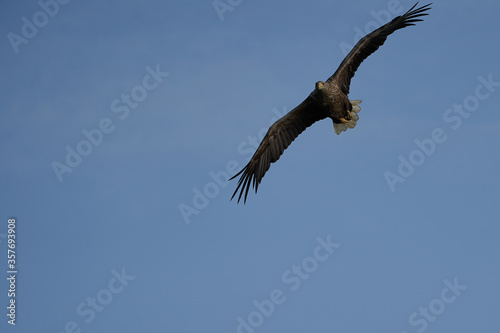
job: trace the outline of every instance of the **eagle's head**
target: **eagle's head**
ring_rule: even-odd
[[[325,82],[323,81],[319,81],[315,83],[315,89],[318,90],[319,90],[323,89]]]

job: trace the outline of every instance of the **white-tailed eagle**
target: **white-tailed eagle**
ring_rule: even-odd
[[[271,164],[277,161],[285,150],[299,134],[312,124],[327,117],[332,119],[336,135],[356,126],[361,100],[349,100],[348,96],[351,79],[362,62],[382,45],[388,36],[397,30],[414,25],[419,21],[423,20],[418,18],[427,15],[426,11],[430,9],[431,3],[415,9],[419,2],[404,14],[395,18],[386,24],[363,37],[346,56],[334,74],[328,80],[316,82],[314,90],[304,101],[272,125],[249,162],[241,171],[229,180],[241,175],[237,187],[231,199],[240,191],[238,198],[238,204],[244,193],[244,203],[246,201],[250,186],[254,187],[256,192],[261,181]]]

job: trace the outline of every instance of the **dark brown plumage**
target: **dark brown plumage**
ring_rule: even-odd
[[[347,96],[349,92],[350,82],[360,64],[383,44],[388,36],[397,30],[413,25],[419,21],[423,20],[418,18],[429,14],[424,12],[430,9],[430,4],[414,9],[418,5],[418,1],[410,10],[362,38],[354,47],[344,59],[334,74],[325,82],[321,81],[317,82],[314,90],[304,101],[272,125],[248,164],[237,174],[230,179],[241,175],[236,189],[231,198],[231,201],[240,189],[238,203],[244,194],[245,203],[251,184],[256,192],[261,181],[271,164],[277,161],[285,150],[298,135],[315,122],[329,117],[333,120],[335,132],[339,134],[349,128],[354,128],[359,118],[357,114],[360,110],[359,104],[362,101],[356,100],[350,101]]]

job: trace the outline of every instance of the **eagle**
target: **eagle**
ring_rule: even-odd
[[[329,117],[333,122],[334,130],[337,135],[344,131],[355,127],[359,118],[361,100],[349,100],[348,96],[350,88],[350,82],[359,66],[364,60],[378,49],[385,41],[388,36],[397,30],[414,25],[419,21],[424,21],[418,18],[427,15],[426,11],[430,9],[431,3],[415,9],[418,2],[404,14],[396,17],[391,21],[363,37],[346,56],[334,74],[325,81],[319,81],[315,83],[315,88],[305,100],[271,126],[254,154],[246,166],[229,180],[233,179],[241,175],[236,188],[231,198],[231,201],[239,191],[238,204],[244,193],[244,202],[245,204],[251,184],[257,193],[258,187],[271,164],[277,161],[289,145],[308,127],[318,121]]]

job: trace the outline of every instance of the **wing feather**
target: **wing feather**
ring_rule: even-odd
[[[231,198],[232,200],[239,191],[238,203],[243,196],[245,203],[251,185],[256,192],[261,181],[265,174],[269,169],[271,164],[277,161],[286,149],[304,130],[315,122],[327,117],[325,112],[318,109],[309,97],[287,114],[271,126],[251,159],[244,168],[230,179],[231,180],[241,175],[236,189]]]
[[[418,18],[429,14],[424,12],[430,9],[431,3],[418,8],[414,9],[418,4],[418,2],[404,14],[395,18],[391,21],[362,38],[357,43],[344,59],[336,71],[326,82],[328,83],[335,82],[347,96],[349,92],[350,82],[359,66],[364,60],[378,49],[383,44],[388,36],[397,30],[410,26],[415,25],[416,22],[423,20]]]

